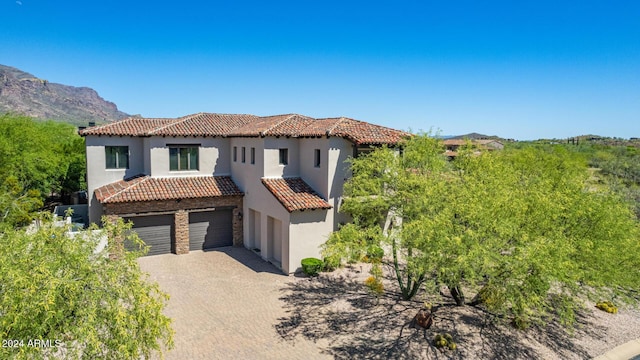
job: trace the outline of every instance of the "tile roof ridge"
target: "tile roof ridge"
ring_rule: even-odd
[[[262,136],[264,137],[268,132],[277,127],[283,123],[289,120],[293,117],[297,115],[295,114],[286,114],[288,115],[285,119],[280,121],[276,124],[272,126],[261,132],[260,131],[260,136]]]
[[[329,136],[330,136],[333,131],[347,118],[344,117],[340,117],[336,123],[326,131],[326,135]]]
[[[124,192],[134,188],[138,186],[140,184],[144,182],[145,182],[151,178],[149,175],[144,175],[141,180],[140,180],[133,184],[122,189],[111,195],[105,198],[101,201],[103,203],[116,196]],[[139,179],[135,177],[134,177],[132,180]],[[126,183],[126,180],[122,180],[125,181]]]
[[[172,126],[174,126],[185,122],[201,114],[202,113],[196,113],[198,114],[185,115],[187,116],[171,119],[175,121],[173,121],[166,125],[158,127],[152,130],[147,132],[145,135],[153,135],[158,132],[166,129]]]
[[[85,131],[89,130],[93,131],[97,129],[101,129],[111,125],[127,121],[129,120],[138,118],[139,117],[130,116],[110,122],[103,124],[86,128],[86,129],[81,130],[81,132],[85,132]]]

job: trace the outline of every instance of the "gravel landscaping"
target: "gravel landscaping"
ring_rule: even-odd
[[[284,285],[281,291],[287,316],[279,319],[276,329],[283,338],[290,340],[304,339],[328,345],[321,347],[321,352],[339,359],[521,359],[586,359],[600,355],[619,345],[640,337],[640,310],[621,308],[617,314],[605,313],[592,306],[579,314],[577,323],[573,329],[568,329],[556,323],[552,323],[545,327],[532,327],[526,331],[517,330],[474,307],[455,307],[453,301],[444,302],[436,313],[433,325],[427,330],[414,327],[411,320],[422,306],[425,298],[418,296],[413,301],[401,301],[394,289],[395,283],[390,280],[385,282],[385,294],[376,299],[362,283],[369,276],[366,264],[322,274],[317,278],[294,277]],[[455,351],[438,349],[430,344],[436,333],[450,333],[458,345]]]

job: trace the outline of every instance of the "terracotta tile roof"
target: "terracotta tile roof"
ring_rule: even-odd
[[[297,176],[296,178],[262,178],[262,183],[276,198],[285,208],[290,213],[297,210],[324,209],[329,209],[333,207],[318,195],[309,185]]]
[[[80,135],[99,135],[122,136],[139,136],[146,134],[154,129],[161,128],[171,124],[176,121],[176,119],[164,118],[144,118],[130,117],[107,124],[88,128],[80,131]]]
[[[242,114],[222,114],[201,113],[189,116],[180,119],[173,124],[160,129],[149,132],[149,135],[174,136],[227,136],[228,133],[239,127],[255,122],[258,118],[258,116]]]
[[[142,201],[167,200],[175,199],[198,198],[241,195],[244,195],[229,176],[207,176],[187,177],[165,178],[153,178],[149,176],[138,176],[132,178],[118,181],[101,187],[96,189],[95,193],[97,200],[101,203],[116,203]]]
[[[296,114],[290,114],[261,117],[243,114],[223,114],[200,113],[174,119],[159,119],[129,118],[108,124],[89,128],[80,131],[80,135],[141,136],[214,136],[237,137],[277,136],[298,137],[310,137],[333,136],[345,138],[357,144],[394,144],[409,136],[409,133],[348,118],[334,118],[318,119]]]
[[[329,135],[346,138],[357,144],[379,144],[396,143],[411,135],[405,132],[348,118],[340,118],[336,120],[335,124],[329,131]]]
[[[300,123],[305,124],[314,119],[295,114],[286,114],[284,115],[280,115],[261,117],[252,122],[229,132],[228,136],[266,136],[270,135],[275,136],[292,136],[295,132],[296,128],[295,124],[298,123],[298,127],[301,127]]]

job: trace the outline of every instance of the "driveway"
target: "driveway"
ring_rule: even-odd
[[[318,344],[302,339],[284,340],[277,333],[274,325],[287,315],[279,298],[283,296],[284,285],[292,279],[282,274],[274,267],[247,249],[227,247],[211,251],[194,251],[186,255],[158,255],[138,259],[142,270],[150,274],[151,279],[158,282],[163,290],[171,295],[165,312],[173,321],[175,348],[166,354],[166,359],[327,359],[331,356],[321,354]]]

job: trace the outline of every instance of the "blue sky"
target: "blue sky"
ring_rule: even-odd
[[[443,134],[482,133],[516,139],[559,138],[583,134],[640,138],[640,1],[401,1],[199,1],[181,2],[0,0],[0,64],[13,66],[53,82],[95,88],[103,98],[115,102],[122,111],[149,117],[175,117],[198,112],[243,113],[262,115],[297,113],[315,117],[345,116],[405,130],[438,130]]]

